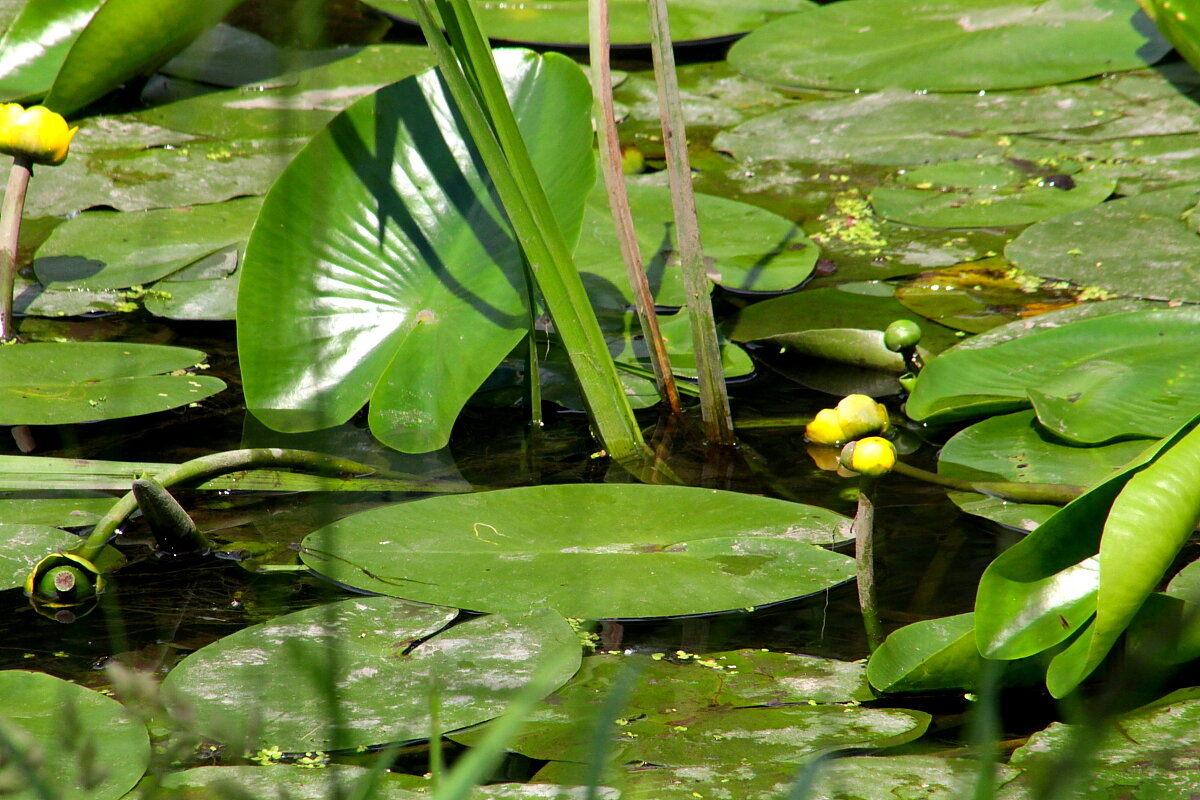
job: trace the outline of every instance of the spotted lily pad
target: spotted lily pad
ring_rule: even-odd
[[[300,556],[308,567],[331,579],[360,589],[480,611],[551,607],[570,617],[595,618],[663,617],[747,608],[810,594],[851,578],[853,560],[818,546],[846,540],[848,520],[824,509],[735,493],[671,486],[585,484],[538,486],[438,498],[377,508],[339,520],[305,537]]]
[[[816,11],[788,16],[759,29],[735,45],[728,58],[736,68],[764,82],[795,87],[861,90],[901,87],[913,90],[957,92],[1031,87],[1072,81],[1107,72],[1141,68],[1163,57],[1171,48],[1132,0],[1048,0],[1034,4],[1000,0],[852,0],[823,6]]]
[[[1200,196],[1200,188],[1194,184],[1115,200],[1033,225],[1009,244],[1004,253],[1012,263],[1036,274],[1135,297],[1200,301],[1200,238],[1197,234],[1196,206]]]
[[[51,553],[69,550],[81,543],[80,537],[47,525],[11,521],[0,524],[0,590],[23,586],[30,571],[42,558]]]
[[[191,372],[206,356],[197,350],[157,345],[98,342],[90,343],[32,343],[0,347],[0,424],[54,425],[125,417],[157,412],[202,400],[226,388],[220,379]]]
[[[296,612],[234,633],[189,655],[167,675],[162,688],[174,708],[194,719],[199,732],[218,741],[244,741],[249,749],[274,748],[287,752],[326,750],[425,738],[431,734],[430,690],[436,681],[440,694],[439,733],[483,721],[502,712],[505,704],[543,664],[552,660],[560,684],[578,669],[578,637],[562,617],[549,610],[483,617],[452,627],[433,637],[457,613],[452,609],[418,605],[386,597],[366,597],[341,601]]]
[[[1115,181],[1104,174],[1093,171],[1081,172],[1079,165],[1060,162],[1051,168],[1038,168],[1034,165],[1006,160],[973,158],[934,165],[898,174],[892,183],[876,189],[870,196],[877,213],[898,222],[933,227],[1002,227],[1028,224],[1097,205],[1110,195],[1115,187]]]
[[[923,800],[953,800],[972,796],[978,789],[980,772],[989,767],[971,758],[928,755],[895,755],[891,756],[852,756],[823,762],[816,770],[810,796],[838,800],[895,800],[899,798],[919,798]],[[1004,785],[1019,774],[1019,770],[1003,765],[992,765],[995,788]]]
[[[0,781],[6,797],[16,800],[35,800],[49,796],[66,800],[114,800],[125,796],[143,775],[150,757],[149,737],[145,725],[118,702],[99,693],[46,674],[17,670],[0,671],[0,692],[6,699],[0,722]]]

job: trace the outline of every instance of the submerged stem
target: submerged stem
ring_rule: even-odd
[[[884,640],[883,626],[878,612],[874,567],[874,500],[873,495],[876,484],[876,478],[864,475],[860,479],[857,509],[852,525],[852,532],[855,542],[858,596],[869,648],[871,652],[875,651]]]
[[[28,184],[32,174],[32,161],[26,156],[16,156],[11,169],[5,195],[0,210],[0,342],[18,341],[13,318],[14,288],[17,271],[19,236]]]
[[[974,492],[1013,502],[1065,505],[1085,492],[1085,487],[1065,484],[1031,483],[1011,481],[976,481],[950,477],[918,468],[898,461],[892,470],[901,475],[959,491]]]

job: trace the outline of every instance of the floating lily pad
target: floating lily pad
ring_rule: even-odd
[[[190,281],[160,281],[144,299],[145,309],[157,316],[180,320],[231,320],[235,318],[238,283],[236,276]]]
[[[713,147],[733,153],[739,159],[784,159],[820,163],[833,161],[860,164],[911,166],[969,158],[1004,150],[1001,135],[1082,128],[1097,125],[1111,115],[1102,109],[1112,96],[1096,87],[1051,87],[1036,93],[1015,92],[980,95],[937,95],[890,89],[872,93],[803,103],[749,120],[716,136]],[[836,8],[847,3],[838,3],[825,8]]]
[[[326,800],[333,797],[348,797],[359,784],[372,783],[371,797],[380,800],[420,800],[424,795],[406,788],[401,781],[386,773],[373,781],[370,769],[329,763],[318,768],[277,765],[265,766],[215,766],[199,767],[168,774],[161,779],[160,785],[172,800],[237,800],[241,798],[283,796],[291,800]]]
[[[0,524],[0,589],[8,589],[22,586],[33,567],[48,554],[68,550],[80,544],[81,538],[55,527],[39,524],[6,522]]]
[[[518,6],[492,0],[477,0],[474,4],[484,31],[489,37],[512,42],[586,45],[588,41],[588,4],[582,0],[546,0],[534,6]],[[810,0],[743,0],[735,4],[714,0],[673,0],[670,10],[671,34],[675,43],[729,36],[754,29],[778,14],[816,7]],[[609,4],[611,42],[615,44],[648,44],[649,19],[645,4],[639,0],[613,0]],[[369,0],[368,4],[390,15],[410,20],[416,18],[409,0]]]
[[[5,788],[5,796],[17,800],[37,800],[48,796],[47,791],[62,800],[114,800],[125,796],[143,775],[150,757],[149,737],[145,725],[114,700],[96,692],[46,674],[16,670],[0,671],[0,693],[6,698],[0,725],[4,745],[0,745],[0,780]]]
[[[1011,262],[1032,273],[1136,297],[1200,301],[1200,241],[1194,209],[1200,197],[1200,188],[1192,185],[1123,198],[1033,225],[1009,244],[1004,253]]]
[[[1034,407],[1040,422],[1057,435],[1078,443],[1097,444],[1121,437],[1155,438],[1169,434],[1189,419],[1200,404],[1200,370],[1190,368],[1192,353],[1200,336],[1200,311],[1187,307],[1109,315],[1038,332],[984,349],[952,350],[933,360],[923,371],[906,407],[909,416],[921,422],[943,422]]]
[[[764,341],[796,353],[889,372],[904,372],[903,358],[883,345],[883,332],[893,320],[907,319],[918,323],[922,329],[921,347],[931,352],[937,352],[953,344],[958,338],[952,330],[911,313],[896,301],[892,287],[882,283],[853,283],[835,287],[807,290],[764,301],[745,308],[724,329],[733,341]]]
[[[891,184],[876,189],[871,195],[871,202],[878,213],[897,222],[933,227],[1004,227],[1028,224],[1098,205],[1110,195],[1115,187],[1114,179],[1095,171],[1081,172],[1079,166],[1060,162],[1051,168],[1025,167],[1023,163],[997,159],[974,158],[943,163],[898,174]]]
[[[21,496],[8,491],[0,501],[0,523],[62,527],[82,527],[94,524],[111,508],[116,500],[112,495],[96,492],[59,493],[55,492],[32,492]],[[60,545],[57,549],[69,549],[71,544]],[[54,547],[45,551],[52,552]]]
[[[986,765],[969,758],[928,755],[896,755],[887,757],[854,756],[826,761],[817,768],[810,796],[838,800],[892,800],[911,797],[923,800],[953,800],[970,796],[978,790],[980,772],[985,769],[993,770],[994,787],[1000,787],[1017,776],[1020,770],[1003,765]]]
[[[180,662],[165,678],[162,689],[175,708],[195,719],[198,731],[219,741],[244,741],[250,750],[273,747],[294,753],[426,738],[431,734],[430,688],[436,680],[440,693],[439,732],[477,723],[502,713],[505,704],[546,661],[553,661],[561,683],[578,669],[578,637],[559,615],[547,609],[521,614],[488,616],[466,622],[427,639],[456,615],[453,609],[423,606],[385,597],[363,597],[311,608],[244,629],[202,648]]]
[[[150,283],[232,246],[244,246],[262,202],[261,198],[243,198],[224,203],[137,212],[94,211],[85,213],[59,226],[39,249],[33,266],[39,280],[47,286],[60,283],[87,289],[112,289]]]
[[[1073,446],[1058,439],[1037,423],[1035,414],[1029,410],[989,418],[962,430],[945,443],[939,454],[938,470],[940,474],[970,480],[1057,483],[1087,487],[1106,479],[1146,447],[1146,440],[1132,440],[1091,447]],[[947,494],[953,502],[965,511],[1020,530],[1032,531],[1060,508],[1055,505],[1014,502],[971,492],[952,491]]]
[[[1054,785],[1056,796],[1093,800],[1118,796],[1139,800],[1186,800],[1200,793],[1200,775],[1195,768],[1194,733],[1200,721],[1200,689],[1186,687],[1144,707],[1100,724],[1099,729],[1055,723],[1030,737],[1026,744],[1014,751],[1011,762],[1024,773],[997,796],[1003,800],[1040,796],[1045,787]],[[1080,747],[1088,747],[1087,772],[1073,775],[1077,783],[1069,788],[1062,779],[1064,767],[1080,754]]]
[[[676,69],[684,115],[690,141],[706,127],[729,127],[789,104],[793,102],[784,91],[747,78],[732,70],[726,61],[681,65]],[[631,121],[648,123],[647,129],[660,123],[657,87],[652,71],[632,73],[614,89],[614,100],[626,110],[623,121],[626,132]]]
[[[479,611],[551,607],[570,617],[597,618],[666,617],[747,608],[811,594],[851,578],[853,560],[817,546],[846,540],[848,520],[825,509],[740,494],[670,486],[584,484],[526,487],[386,506],[348,517],[310,534],[302,543],[301,558],[308,567],[333,580],[370,591]]]
[[[801,284],[811,274],[820,250],[796,224],[756,206],[699,193],[696,200],[709,279],[730,290],[749,292],[773,292],[789,290]],[[669,188],[634,184],[627,187],[641,253],[655,303],[662,306],[682,306],[687,302],[675,239],[675,227]],[[581,272],[593,274],[621,288],[622,294],[632,299],[604,187],[600,182],[588,198],[580,240],[575,252],[576,265]]]
[[[156,412],[200,401],[226,388],[223,380],[190,372],[206,357],[200,351],[166,346],[109,342],[85,343],[33,343],[0,347],[0,424],[54,425],[125,417]]]
[[[910,90],[958,92],[1020,88],[1067,82],[1107,72],[1142,68],[1164,56],[1171,49],[1133,0],[1048,0],[1035,5],[1007,0],[849,0],[778,20],[749,35],[733,46],[728,59],[739,70],[763,82],[798,87],[866,91],[899,86]]]
[[[1002,257],[993,257],[940,270],[923,273],[896,290],[896,297],[904,306],[922,316],[950,327],[972,333],[979,333],[1013,321],[1074,305],[1079,302],[1078,293],[1033,278],[1022,271],[1012,268]]]

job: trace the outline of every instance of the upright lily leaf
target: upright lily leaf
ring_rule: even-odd
[[[201,351],[169,346],[108,342],[80,343],[36,343],[0,348],[0,425],[40,425],[63,424],[120,418],[161,411],[197,402],[226,388],[223,380],[190,372],[205,358]]]
[[[1047,676],[1047,686],[1053,695],[1060,697],[1070,692],[1098,666],[1157,585],[1200,520],[1200,481],[1195,480],[1200,471],[1200,430],[1193,429],[1162,454],[1155,462],[1130,479],[1112,505],[1099,546],[1099,582],[1096,597],[1096,616],[1093,624],[1051,663]]]
[[[995,559],[981,577],[976,599],[975,616],[977,643],[981,653],[989,658],[1014,659],[1034,655],[1067,639],[1096,615],[1100,565],[1096,555],[1101,549],[1101,533],[1114,502],[1132,478],[1166,452],[1188,432],[1186,428],[1145,451],[1120,472],[1096,486],[1060,510],[1036,530]]]
[[[116,800],[125,796],[142,777],[151,755],[147,728],[118,702],[99,693],[47,674],[18,670],[0,671],[0,695],[6,699],[0,717],[0,778],[6,797],[28,800],[53,796],[62,800]]]
[[[238,301],[239,349],[248,406],[268,426],[290,433],[341,424],[371,399],[370,424],[374,435],[395,448],[415,453],[444,447],[459,409],[526,332],[525,278],[520,251],[436,73],[430,71],[387,87],[361,100],[333,120],[289,166],[268,195],[247,247]],[[578,233],[584,201],[594,179],[590,119],[590,89],[579,67],[564,57],[511,50],[496,53],[507,92],[559,222],[572,240]]]
[[[671,486],[582,484],[525,487],[386,506],[344,518],[307,536],[300,552],[304,564],[330,579],[365,590],[479,611],[550,607],[567,616],[592,619],[678,616],[752,607],[810,594],[851,578],[853,559],[817,546],[846,540],[848,520],[825,509],[747,495]]]
[[[70,49],[45,99],[45,104],[57,112],[68,115],[97,99],[126,80],[160,65],[240,4],[243,0],[174,0],[170,3],[147,3],[142,0],[103,0]]]
[[[0,99],[8,101],[40,98],[48,91],[79,34],[90,21],[103,0],[44,0],[40,2],[25,2],[18,15],[0,39]]]
[[[915,420],[937,423],[1034,407],[1042,424],[1058,436],[1078,443],[1097,444],[1121,437],[1155,438],[1166,435],[1186,422],[1200,405],[1200,365],[1191,356],[1200,340],[1200,310],[1186,307],[1120,314],[1084,320],[1041,331],[983,349],[953,349],[936,358],[922,373],[905,410]]]
[[[1021,88],[1068,82],[1107,72],[1135,69],[1154,63],[1171,47],[1150,25],[1134,0],[1047,0],[1035,4],[1000,0],[850,0],[782,18],[752,33],[733,47],[728,58],[737,69],[764,82],[795,87],[853,90],[898,87],[914,90],[951,92]]]
[[[422,606],[382,596],[341,601],[296,612],[234,633],[191,654],[172,670],[163,682],[163,692],[174,706],[194,716],[199,731],[219,741],[244,741],[251,751],[272,746],[291,753],[422,739],[430,736],[430,694],[436,684],[441,700],[439,720],[443,732],[498,716],[505,704],[545,661],[554,661],[558,686],[579,668],[579,640],[567,622],[550,610],[477,618],[429,638],[456,615],[453,609]]]

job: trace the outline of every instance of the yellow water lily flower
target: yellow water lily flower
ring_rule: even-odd
[[[861,394],[853,394],[845,397],[837,404],[836,411],[839,424],[845,435],[844,440],[857,439],[864,436],[886,432],[889,426],[889,418],[886,408],[869,396]]]
[[[17,103],[0,104],[0,153],[16,156],[25,156],[35,163],[47,165],[59,165],[66,159],[70,144],[78,128],[70,128],[62,116],[42,106],[36,106],[26,109]]]
[[[843,443],[848,438],[840,424],[837,411],[833,409],[822,409],[806,427],[805,432],[809,441],[820,445],[835,445]]]
[[[840,459],[843,466],[860,474],[874,477],[890,472],[896,463],[897,457],[894,445],[888,440],[882,437],[875,436],[865,438],[849,443],[843,448]]]

